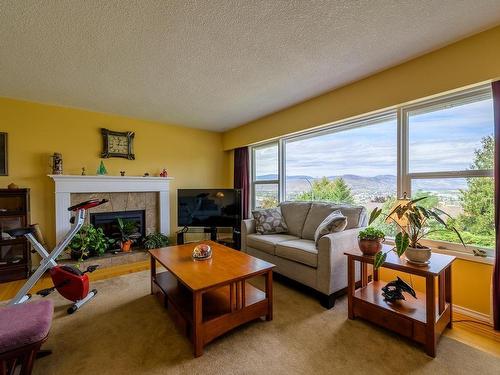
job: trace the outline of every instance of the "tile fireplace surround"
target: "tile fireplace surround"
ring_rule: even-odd
[[[109,176],[49,175],[55,181],[55,214],[56,240],[59,242],[71,227],[70,220],[71,213],[66,209],[79,201],[87,200],[93,198],[102,198],[109,199],[110,203],[94,210],[96,212],[102,212],[121,211],[142,209],[146,210],[146,226],[149,231],[157,230],[169,236],[170,228],[170,210],[169,193],[170,177]],[[148,216],[150,224],[148,224]]]

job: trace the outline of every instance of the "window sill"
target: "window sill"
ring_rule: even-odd
[[[495,258],[489,256],[485,257],[476,256],[471,254],[468,254],[463,252],[455,251],[447,249],[441,249],[433,247],[432,246],[432,251],[437,253],[449,255],[454,256],[459,259],[467,261],[479,263],[483,264],[494,265]]]
[[[464,260],[466,261],[479,263],[483,264],[494,265],[495,258],[490,256],[485,257],[481,257],[459,251],[455,251],[450,249],[444,249],[434,246],[430,246],[433,252],[447,255],[454,256],[458,259]],[[394,245],[394,240],[390,239],[384,242],[390,245]]]

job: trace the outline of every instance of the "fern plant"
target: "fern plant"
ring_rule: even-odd
[[[161,233],[157,232],[159,233],[152,233],[146,236],[143,241],[143,245],[145,249],[152,249],[164,247],[168,245],[169,243],[169,238],[165,235]]]

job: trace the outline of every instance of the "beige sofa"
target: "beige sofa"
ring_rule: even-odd
[[[347,284],[347,263],[344,251],[357,247],[357,236],[359,231],[366,226],[367,218],[366,208],[359,206],[340,205],[318,202],[284,202],[280,204],[282,214],[288,227],[288,232],[284,234],[272,234],[264,235],[255,233],[255,223],[253,219],[243,220],[241,237],[242,251],[261,259],[268,261],[276,265],[275,272],[318,291],[322,305],[328,308],[333,307],[336,297],[346,290]],[[324,219],[335,210],[340,210],[347,219],[347,225],[344,231],[326,235],[320,238],[317,248],[314,241],[315,230]]]

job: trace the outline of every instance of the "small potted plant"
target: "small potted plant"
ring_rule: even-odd
[[[137,225],[135,222],[121,219],[122,218],[117,218],[118,227],[120,234],[120,244],[122,252],[130,252],[131,250],[132,243],[136,240],[141,236],[137,229]]]
[[[164,247],[168,245],[169,243],[169,237],[161,233],[157,232],[158,233],[153,233],[149,234],[144,238],[143,243],[144,248],[149,250],[150,249],[154,249]]]
[[[370,226],[358,233],[358,244],[360,249],[364,255],[374,255],[382,250],[382,244],[385,239],[385,234],[380,230]]]
[[[422,197],[411,200],[407,199],[405,195],[385,217],[386,221],[395,223],[399,227],[400,231],[395,237],[395,247],[386,252],[379,251],[375,257],[374,267],[378,268],[386,261],[388,251],[394,251],[399,256],[405,255],[409,262],[419,265],[427,265],[431,256],[431,248],[421,244],[420,240],[429,233],[440,231],[446,231],[455,233],[462,244],[465,248],[465,244],[458,230],[454,227],[446,222],[442,217],[452,218],[447,213],[437,208],[426,208],[415,203],[428,198]],[[376,208],[370,214],[369,225],[382,214],[381,208]],[[435,224],[431,227],[431,223]]]

